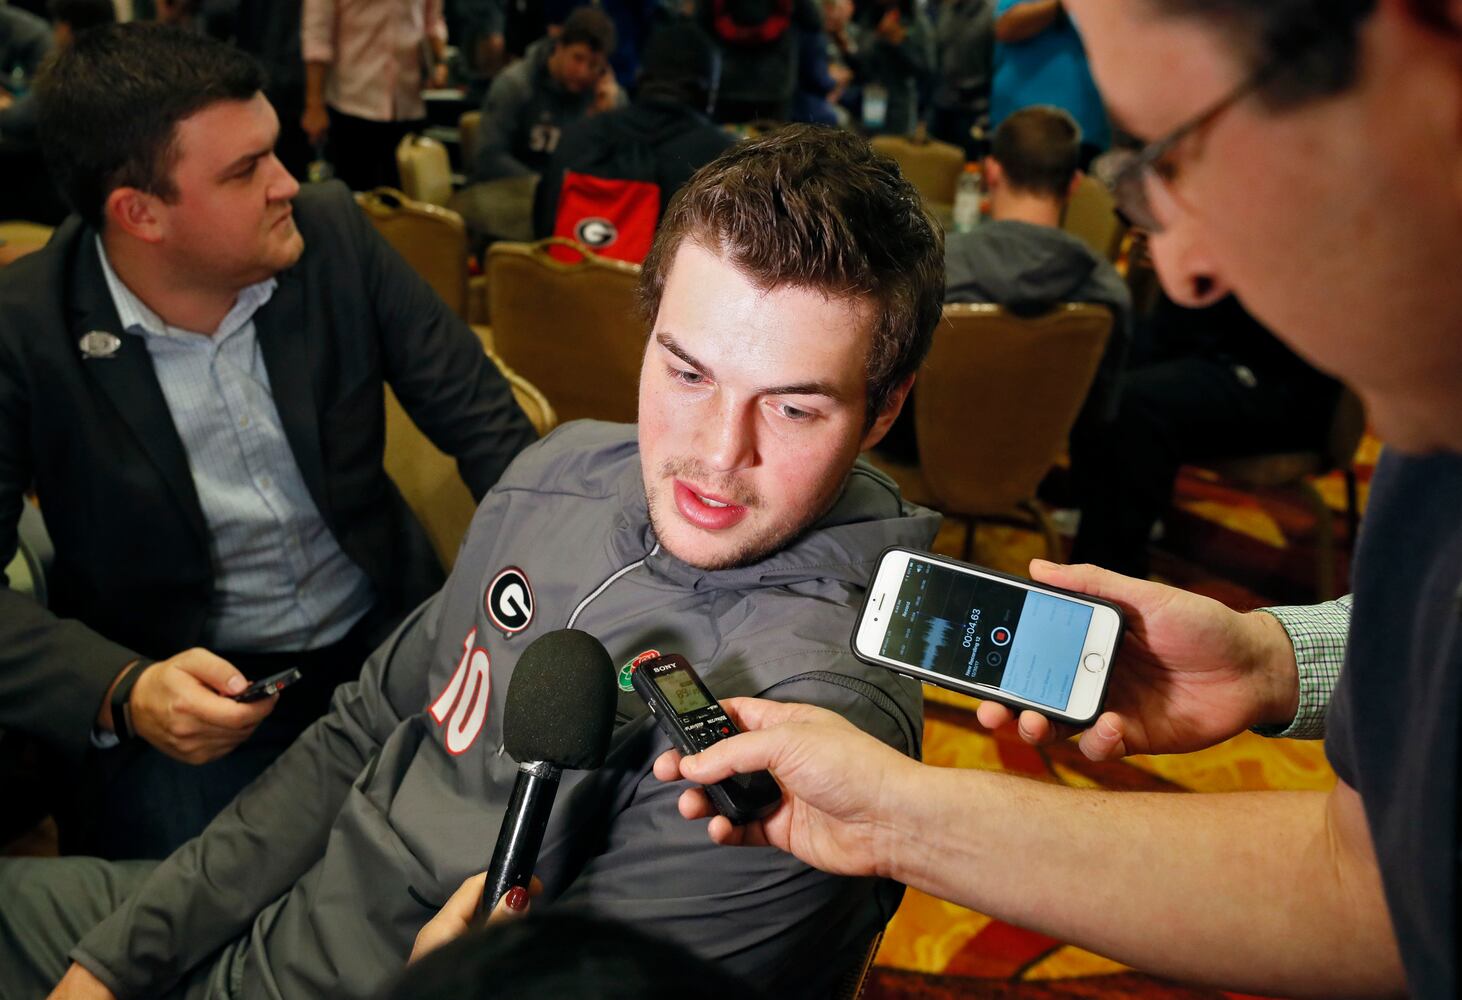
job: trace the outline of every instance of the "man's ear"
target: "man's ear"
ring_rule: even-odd
[[[901,410],[915,381],[915,374],[910,374],[896,385],[891,392],[885,406],[875,419],[860,445],[860,451],[869,449],[881,441],[891,427]]]
[[[129,235],[144,242],[156,244],[162,240],[162,228],[158,216],[159,198],[134,187],[120,187],[113,190],[106,199],[105,214],[108,224]]]
[[[1462,203],[1462,0],[1380,0],[1370,22],[1372,32],[1390,41],[1394,48],[1406,47],[1410,67],[1415,67],[1413,95],[1426,95],[1417,111],[1432,116],[1428,124],[1433,135],[1445,143],[1453,190],[1458,203]]]
[[[1070,182],[1065,193],[1065,201],[1069,202],[1075,195],[1085,176],[1085,172],[1079,169],[1074,171]]]
[[[1003,168],[993,156],[987,155],[982,160],[982,174],[984,187],[987,192],[992,192],[1000,185],[1004,183]]]

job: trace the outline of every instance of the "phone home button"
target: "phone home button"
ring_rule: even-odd
[[[1086,654],[1083,660],[1083,666],[1089,671],[1095,673],[1099,672],[1103,669],[1104,663],[1104,659],[1101,654],[1094,652]]]

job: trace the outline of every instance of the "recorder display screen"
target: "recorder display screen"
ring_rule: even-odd
[[[656,683],[677,714],[684,715],[706,707],[710,704],[694,679],[683,670],[677,669],[654,677]]]
[[[910,558],[880,651],[885,658],[989,686],[1058,710],[1066,709],[1093,611],[1087,605]]]

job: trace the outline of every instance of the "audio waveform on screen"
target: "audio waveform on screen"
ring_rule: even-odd
[[[929,616],[925,618],[924,643],[924,650],[921,665],[927,669],[933,669],[937,660],[939,652],[947,642],[954,630],[953,625],[948,621],[942,618]]]

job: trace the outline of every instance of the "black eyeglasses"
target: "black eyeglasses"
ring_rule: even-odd
[[[1116,153],[1111,188],[1119,212],[1131,226],[1152,233],[1160,232],[1163,228],[1152,209],[1147,186],[1149,180],[1166,187],[1168,180],[1161,168],[1162,160],[1186,137],[1208,126],[1224,112],[1265,84],[1277,68],[1277,64],[1269,64],[1250,76],[1228,94],[1193,118],[1182,124],[1166,135],[1137,150]]]

